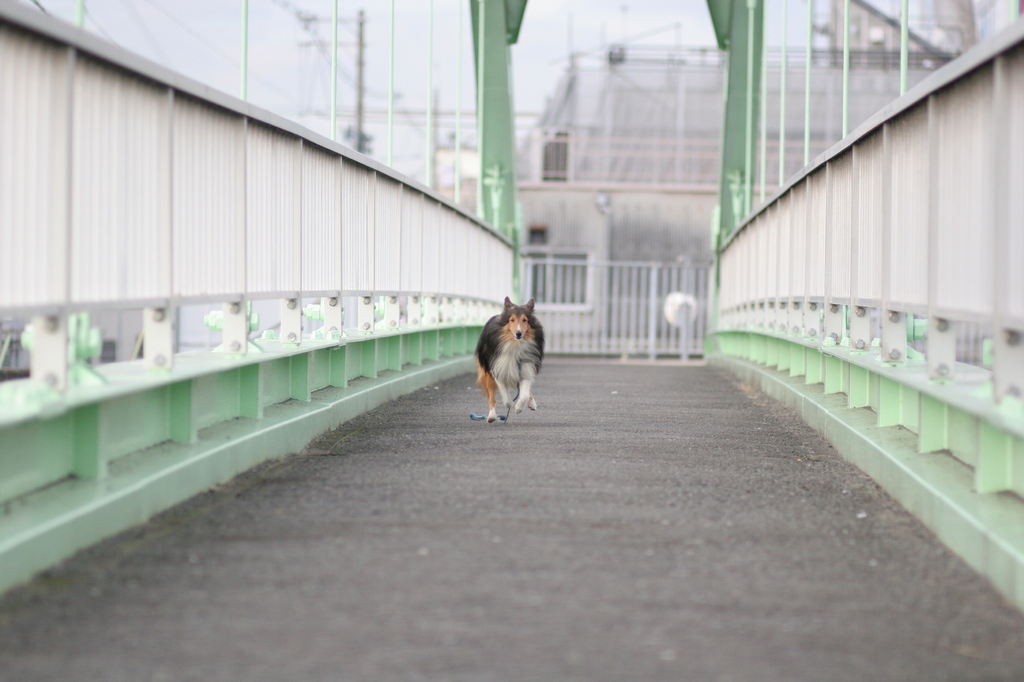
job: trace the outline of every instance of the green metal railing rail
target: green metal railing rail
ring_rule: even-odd
[[[1020,22],[950,63],[899,98],[797,174],[722,240],[718,261],[717,328],[709,340],[714,359],[792,407],[880,483],[1017,604],[1024,607],[1024,305],[1024,199],[1018,189],[1024,184],[1024,22]],[[985,336],[981,361],[964,362],[960,348],[972,328]]]

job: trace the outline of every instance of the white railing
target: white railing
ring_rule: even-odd
[[[356,329],[373,331],[378,297],[386,297],[384,327],[399,326],[399,296],[408,309],[401,324],[411,326],[440,322],[434,300],[453,299],[448,320],[475,322],[510,292],[513,264],[511,244],[487,225],[425,187],[372,160],[287,121],[145,61],[70,26],[7,3],[0,10],[0,316],[31,317],[35,323],[32,375],[61,390],[68,385],[68,315],[87,310],[144,308],[146,365],[167,370],[174,361],[174,308],[193,303],[224,303],[224,348],[245,354],[249,330],[245,301],[281,299],[281,340],[301,340],[301,299],[324,298],[324,326],[342,332],[339,299],[346,295],[360,301]]]
[[[886,366],[903,367],[908,357],[908,337],[923,336],[913,325],[916,316],[927,337],[926,372],[932,381],[949,382],[957,379],[957,328],[973,325],[990,335],[993,396],[996,403],[1009,404],[1024,394],[1024,109],[1024,21],[942,69],[875,116],[797,175],[731,235],[720,255],[719,330],[756,330],[874,355]],[[1002,425],[1012,432],[1024,433],[1024,418],[1008,416]]]

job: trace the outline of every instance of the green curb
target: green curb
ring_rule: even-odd
[[[829,441],[842,456],[859,467],[936,534],[938,538],[986,578],[1010,601],[1024,610],[1024,502],[1013,493],[975,493],[975,472],[946,452],[919,453],[918,436],[900,426],[878,426],[878,415],[867,407],[849,407],[848,396],[840,394],[826,394],[823,384],[805,384],[805,378],[763,367],[742,359],[717,355],[708,358],[709,364],[729,371],[743,380],[756,385],[765,393],[795,412]]]

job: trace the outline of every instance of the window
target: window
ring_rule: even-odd
[[[569,134],[565,131],[560,131],[555,133],[554,137],[545,142],[543,149],[542,181],[559,181],[563,182],[568,180],[568,142]]]
[[[528,244],[532,246],[540,246],[548,244],[548,225],[530,225],[528,233]]]

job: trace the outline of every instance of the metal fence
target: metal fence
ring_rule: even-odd
[[[536,298],[538,314],[544,326],[548,353],[601,355],[686,358],[703,353],[707,294],[708,268],[678,264],[603,262],[533,258],[523,260],[526,297]]]

